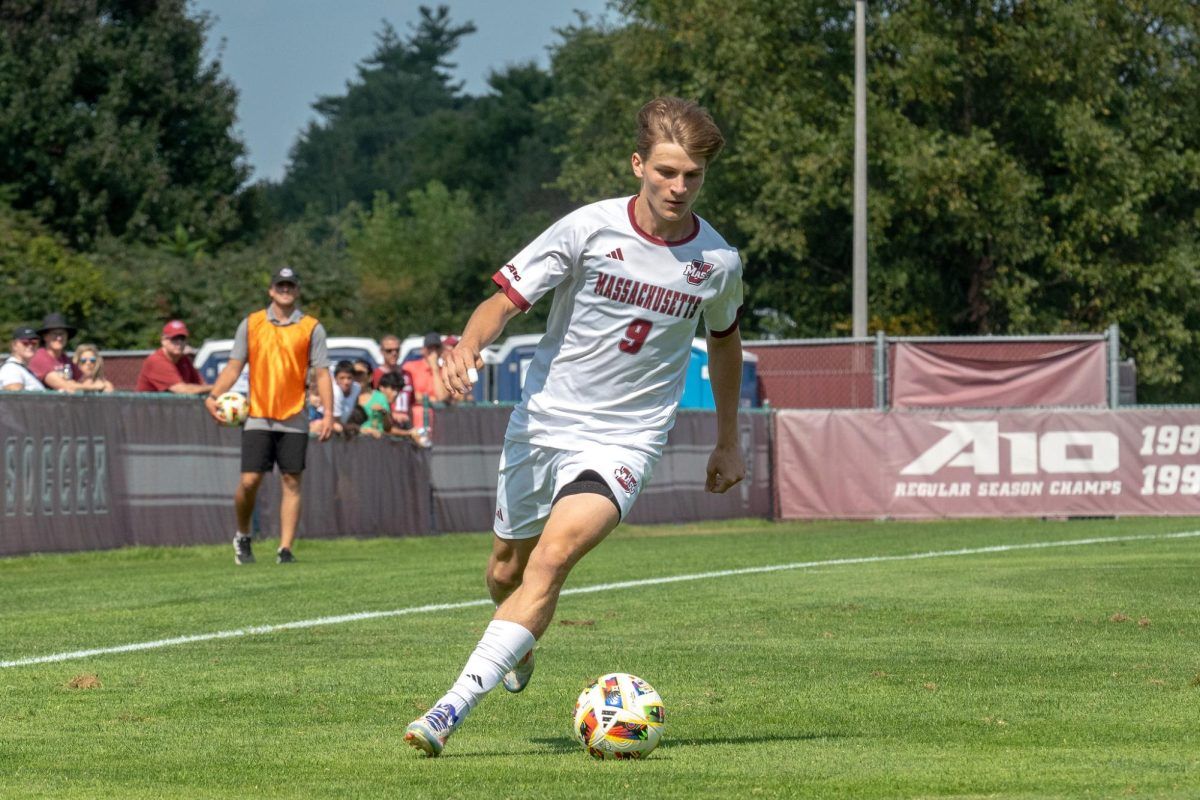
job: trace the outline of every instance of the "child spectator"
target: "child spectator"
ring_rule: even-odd
[[[334,425],[335,432],[340,432],[342,427],[349,419],[350,412],[359,401],[360,396],[363,392],[363,385],[356,380],[356,368],[353,362],[346,360],[340,360],[333,369],[333,412],[335,420]]]

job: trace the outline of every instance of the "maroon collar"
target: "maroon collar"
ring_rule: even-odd
[[[639,235],[648,241],[657,245],[671,247],[685,244],[693,240],[700,233],[700,221],[693,211],[691,215],[694,227],[692,232],[682,240],[668,241],[647,232],[638,225],[635,215],[635,204],[638,196],[636,195],[630,199],[627,207],[628,217],[633,228]]]

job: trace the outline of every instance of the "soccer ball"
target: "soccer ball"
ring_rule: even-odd
[[[636,759],[645,757],[658,745],[665,719],[663,702],[656,690],[641,678],[625,673],[610,673],[600,677],[580,694],[576,703],[573,722],[575,736],[593,757],[599,759]]]
[[[249,411],[247,400],[243,395],[235,392],[227,392],[216,398],[216,413],[223,425],[231,427],[238,427],[246,421]]]

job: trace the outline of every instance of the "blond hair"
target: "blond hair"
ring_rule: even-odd
[[[643,160],[647,160],[654,145],[665,142],[677,144],[694,158],[703,158],[706,163],[712,161],[723,148],[725,141],[721,132],[706,109],[695,102],[675,97],[665,96],[652,99],[639,110],[637,117],[637,152]]]
[[[80,360],[82,356],[87,353],[91,353],[95,355],[96,361],[96,371],[94,375],[95,379],[103,379],[103,358],[97,345],[90,343],[83,343],[76,346],[72,357],[72,361],[76,367],[82,369]]]

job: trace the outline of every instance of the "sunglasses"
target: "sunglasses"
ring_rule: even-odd
[[[79,359],[79,363],[96,363],[98,358],[94,357],[84,357]]]
[[[367,377],[371,374],[367,371],[354,370],[354,375],[358,377]]]
[[[399,348],[382,348],[382,352],[386,354],[399,354]]]
[[[37,347],[39,343],[39,339],[18,339],[17,342],[25,345]]]
[[[185,336],[178,336],[170,337],[169,341],[176,344],[186,344],[189,339]]]

